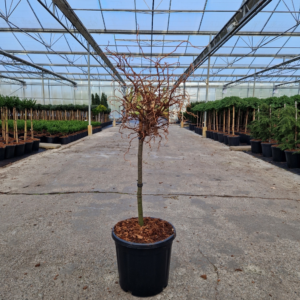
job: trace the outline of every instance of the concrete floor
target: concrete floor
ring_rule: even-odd
[[[226,146],[171,124],[168,142],[158,150],[154,147],[151,152],[146,148],[144,159],[144,215],[164,218],[173,223],[177,230],[177,237],[173,245],[169,285],[163,293],[150,299],[300,299],[300,177],[241,152],[231,152]],[[117,128],[109,128],[100,133],[55,150],[46,151],[0,169],[0,278],[0,300],[39,299],[135,299],[131,295],[122,291],[119,286],[114,244],[110,230],[117,221],[136,215],[136,141],[126,158],[132,162],[124,161],[124,154],[128,147],[128,140],[121,138]],[[207,275],[206,281],[200,275]]]

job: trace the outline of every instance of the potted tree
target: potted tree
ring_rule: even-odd
[[[171,77],[166,75],[172,73],[167,64],[161,61],[167,56],[151,59],[147,57],[155,67],[155,74],[145,75],[138,73],[131,65],[132,58],[130,55],[126,57],[107,49],[119,70],[130,82],[133,88],[127,91],[121,90],[122,97],[113,96],[118,100],[122,108],[120,112],[120,131],[125,134],[129,131],[130,144],[135,137],[138,142],[137,169],[137,198],[138,216],[117,223],[112,230],[112,237],[115,241],[120,285],[123,290],[130,291],[133,295],[143,297],[152,296],[161,292],[168,284],[169,269],[172,243],[176,235],[175,226],[164,220],[153,217],[144,217],[142,196],[143,180],[143,148],[156,140],[160,142],[168,133],[169,121],[164,117],[169,109],[169,116],[176,111],[168,108],[177,107],[181,111],[184,104],[188,97],[187,93],[182,93],[172,85]]]
[[[272,157],[272,151],[271,146],[277,143],[274,139],[274,126],[276,121],[278,121],[274,117],[273,118],[274,114],[272,116],[272,110],[271,106],[266,104],[267,103],[262,103],[260,106],[260,110],[258,114],[257,113],[257,118],[250,126],[251,131],[256,132],[256,134],[257,138],[261,140],[261,145],[262,153],[264,157]]]
[[[299,115],[297,109],[297,105],[294,106],[288,106],[282,110],[280,119],[278,125],[283,136],[280,142],[281,145],[279,149],[284,150],[288,168],[300,168],[300,148],[299,150],[300,139],[299,135],[300,129],[300,120]]]

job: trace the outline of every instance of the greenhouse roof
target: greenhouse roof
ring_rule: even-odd
[[[148,57],[156,57],[175,51],[165,60],[169,63],[179,63],[179,67],[174,71],[178,84],[184,82],[203,82],[207,79],[208,60],[210,56],[210,82],[221,82],[230,87],[243,82],[264,81],[280,85],[288,83],[298,84],[300,79],[300,40],[300,2],[295,0],[245,0],[122,0],[2,0],[0,4],[0,74],[3,80],[17,79],[23,81],[41,77],[62,82],[69,85],[74,85],[88,78],[88,44],[90,45],[91,61],[91,80],[106,81],[116,80],[123,84],[127,83],[125,77],[118,73],[114,61],[107,55],[107,48],[115,52],[133,55],[132,63],[135,71],[139,72],[146,67],[145,74],[152,72],[153,65],[150,65]],[[142,56],[137,42],[138,39],[147,58]],[[192,73],[187,70],[194,61]]]

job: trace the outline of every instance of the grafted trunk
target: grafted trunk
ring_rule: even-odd
[[[143,218],[143,214],[142,195],[142,188],[143,184],[142,179],[142,171],[143,153],[143,141],[140,137],[139,139],[138,150],[138,178],[137,197],[138,213],[138,217],[139,225],[142,226],[144,225]]]

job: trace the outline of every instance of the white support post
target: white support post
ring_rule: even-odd
[[[210,69],[210,57],[209,55],[208,62],[207,74],[206,85],[206,98],[205,102],[207,103],[208,101],[209,85]],[[204,116],[204,120],[202,132],[202,136],[206,138],[207,124],[207,113],[205,110]],[[210,43],[212,38],[212,37],[210,34]]]
[[[27,85],[23,84],[23,90],[22,88],[23,92],[23,101],[25,98],[25,90],[26,86]]]
[[[256,75],[255,76],[254,74],[254,79],[253,92],[253,97],[255,97],[255,91],[256,79]],[[255,74],[256,74],[256,69],[255,70]]]
[[[42,74],[42,86],[43,100],[43,105],[45,105],[45,97],[44,82],[44,74]]]
[[[90,45],[88,42],[88,135],[92,135],[91,117],[91,94],[90,77]]]
[[[113,80],[113,103],[115,103],[115,80]],[[117,126],[116,125],[115,114],[115,108],[113,111],[113,127]]]

